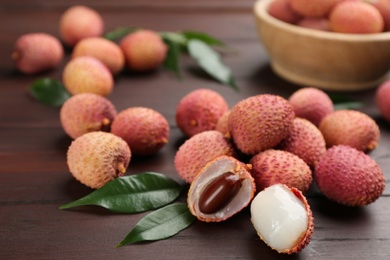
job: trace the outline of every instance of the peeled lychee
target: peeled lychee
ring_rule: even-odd
[[[68,62],[65,67],[62,75],[64,87],[73,95],[80,93],[95,93],[103,96],[107,96],[111,93],[113,88],[114,82],[113,76],[107,67],[99,60],[93,57],[87,56],[83,56],[72,59]]]
[[[162,64],[165,59],[167,52],[168,48],[167,47],[161,38],[156,32],[149,30],[139,30],[126,36],[120,41],[120,46],[125,56],[126,63],[129,69],[140,72],[153,70],[157,68]]]
[[[286,151],[270,149],[257,154],[251,158],[250,163],[252,167],[251,173],[256,183],[256,189],[258,192],[269,186],[279,183],[284,184],[290,187],[295,187],[305,194],[312,182],[312,173],[310,167],[299,157],[291,153]]]
[[[74,46],[78,42],[84,38],[101,36],[104,31],[104,22],[100,14],[96,11],[89,7],[81,5],[75,5],[65,10],[60,19],[59,26],[60,35],[63,41],[69,46]]]
[[[314,220],[313,215],[307,200],[303,194],[298,189],[288,187],[282,184],[275,184],[258,193],[251,203],[251,221],[255,229],[261,240],[278,253],[291,254],[297,253],[306,247],[310,242],[314,229]]]
[[[378,33],[384,31],[384,20],[379,10],[372,5],[362,1],[342,1],[334,7],[332,11],[329,16],[331,30],[335,32],[344,33],[364,34],[371,33]]]
[[[288,99],[289,103],[293,106],[294,110],[296,116],[307,119],[315,125],[318,126],[320,122],[325,116],[334,111],[334,107],[333,103],[328,94],[321,90],[316,88],[310,87],[306,87],[298,90],[293,93]]]
[[[232,108],[228,121],[229,131],[235,144],[240,151],[246,154],[253,155],[267,149],[275,147],[276,145],[288,135],[294,116],[293,108],[286,99],[280,96],[268,94],[263,94],[247,98],[239,102]]]
[[[290,0],[274,0],[270,3],[268,11],[270,15],[282,21],[293,24],[297,23],[301,18],[302,16],[292,9],[290,5]]]
[[[314,174],[317,185],[320,191],[328,198],[340,204],[350,206],[363,206],[371,203],[380,197],[384,190],[385,186],[385,181],[383,173],[378,164],[368,155],[351,147],[343,145],[338,145],[328,149],[317,165]]]
[[[378,126],[374,120],[366,114],[359,111],[351,110],[337,110],[325,117],[321,122],[319,128],[323,135],[328,148],[334,145],[348,145],[362,151],[368,152],[376,148],[378,144],[380,136],[380,131]]]
[[[83,56],[90,56],[94,57],[98,59],[105,64],[112,74],[117,74],[123,69],[125,61],[124,59],[124,55],[122,51],[118,45],[112,41],[99,37],[92,37],[81,40],[77,43],[74,48],[72,54],[72,58]]]
[[[186,140],[179,148],[175,155],[174,162],[176,170],[179,176],[188,183],[191,183],[200,170],[202,168],[210,161],[221,155],[233,156],[236,154],[233,146],[229,139],[226,138],[224,134],[215,130],[210,130],[199,133]]]
[[[144,107],[131,107],[120,112],[115,118],[111,126],[111,132],[125,140],[130,147],[133,154],[142,155],[152,155],[159,151],[164,145],[168,143],[170,127],[167,121],[163,115],[153,109]]]
[[[75,139],[71,144],[67,152],[67,164],[72,175],[79,181],[85,185],[92,188],[99,188],[111,180],[123,175],[125,173],[131,158],[131,152],[126,142],[120,138],[110,133],[98,131],[87,133]]]
[[[294,10],[298,13],[304,16],[311,17],[324,17],[328,15],[337,3],[338,3],[344,0],[290,0],[290,4],[293,10]]]
[[[278,145],[278,149],[284,150],[292,153],[296,155],[306,162],[310,167],[314,167],[318,161],[321,156],[326,152],[326,145],[325,140],[322,134],[318,128],[314,124],[307,120],[302,118],[297,118],[293,119],[293,124],[287,137]]]
[[[61,124],[64,130],[70,137],[74,139],[86,133],[94,131],[109,131],[111,124],[117,113],[117,112],[113,104],[107,99],[99,95],[92,93],[81,93],[73,96],[66,100],[60,110],[60,118]]]
[[[198,89],[191,92],[182,98],[179,103],[176,110],[176,121],[177,125],[183,133],[189,137],[201,132],[209,130],[214,130],[219,119],[224,113],[228,111],[228,105],[223,97],[218,93],[209,89]]]
[[[64,51],[62,46],[59,40],[53,36],[46,33],[29,33],[19,37],[16,42],[12,54],[12,58],[17,68],[22,72],[28,74],[32,74],[42,72],[46,70],[51,69],[58,67],[64,56]]]
[[[381,84],[376,91],[376,104],[379,109],[381,114],[384,119],[390,122],[390,80],[388,80]]]

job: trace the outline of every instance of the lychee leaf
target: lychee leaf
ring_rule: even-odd
[[[180,43],[177,42],[169,38],[163,38],[164,42],[167,44],[168,48],[167,56],[166,57],[163,64],[166,69],[170,70],[176,74],[177,78],[182,79],[182,77],[180,67],[180,61],[181,47]]]
[[[61,82],[57,80],[48,78],[43,78],[34,81],[31,85],[29,91],[33,98],[34,98],[42,103],[53,106],[58,107],[62,105],[70,96],[69,92],[65,88]]]
[[[118,40],[129,34],[134,32],[140,28],[137,27],[121,27],[117,28],[112,31],[105,33],[103,37],[109,40],[113,41]]]
[[[220,40],[208,34],[202,32],[194,31],[182,31],[181,34],[188,40],[192,40],[196,39],[202,41],[207,44],[211,46],[225,46],[227,45]]]
[[[347,109],[358,109],[363,107],[365,105],[361,102],[359,102],[350,98],[347,96],[339,94],[328,94],[334,105],[334,109],[336,110]]]
[[[113,212],[128,213],[138,213],[159,208],[168,204],[175,200],[179,196],[182,186],[170,178],[163,174],[151,172],[146,172],[134,175],[119,177],[109,182],[103,186],[84,197],[77,200],[61,206],[60,209],[67,209],[80,206],[91,205],[101,206]]]
[[[131,231],[116,247],[120,247],[126,244],[132,244],[137,242],[146,241],[153,241],[165,239],[169,238],[175,235],[188,227],[194,222],[196,218],[191,214],[186,203],[176,203],[176,204],[172,204],[151,213],[142,218],[134,227]]]
[[[231,86],[233,89],[238,90],[238,86],[236,84],[231,71],[227,66],[222,63],[221,59],[219,54],[215,51],[208,45],[202,41],[195,39],[188,41],[188,50],[190,55],[206,73],[215,79],[224,84]]]

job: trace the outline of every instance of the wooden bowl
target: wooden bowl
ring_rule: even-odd
[[[318,87],[326,90],[343,91],[349,91],[365,89],[377,86],[387,78],[390,67],[390,32],[386,32],[374,34],[347,34],[315,30],[301,27],[284,22],[268,14],[268,7],[272,0],[258,0],[254,5],[254,12],[259,36],[270,58],[270,64],[275,73],[285,79],[298,85]]]

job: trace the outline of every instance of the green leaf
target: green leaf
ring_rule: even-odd
[[[179,195],[182,187],[176,182],[163,174],[150,172],[146,172],[134,175],[119,177],[109,182],[102,187],[94,191],[88,195],[78,200],[61,206],[60,209],[66,209],[79,206],[90,205],[95,205],[103,207],[114,212],[129,213],[136,213],[154,209],[164,206],[175,200]]]
[[[361,102],[356,101],[346,96],[338,94],[329,94],[329,96],[332,101],[334,105],[334,109],[336,110],[347,109],[356,109],[360,108],[364,106],[365,105]]]
[[[30,93],[34,98],[43,103],[49,105],[58,107],[62,105],[70,96],[70,95],[60,81],[48,78],[44,78],[36,80],[32,83],[29,89]]]
[[[134,27],[120,27],[112,31],[106,33],[103,37],[109,40],[114,41],[119,39],[127,35],[128,34],[133,32],[139,29],[140,28]]]
[[[223,42],[216,38],[208,34],[202,32],[192,31],[182,31],[181,34],[188,40],[192,40],[196,39],[202,41],[207,44],[209,45],[220,46],[225,46],[225,44]]]
[[[195,217],[191,214],[186,203],[176,203],[165,207],[155,211],[147,215],[139,221],[131,231],[116,247],[120,247],[126,244],[130,244],[143,241],[152,241],[166,239],[173,236],[191,225],[195,221]]]
[[[179,42],[174,41],[169,38],[164,38],[164,42],[167,44],[168,48],[167,56],[166,57],[163,64],[165,68],[172,71],[176,74],[177,78],[182,79],[182,77],[180,67],[180,62],[181,46]]]
[[[169,32],[159,32],[160,36],[165,42],[165,40],[169,40],[170,42],[174,42],[182,47],[186,47],[187,43],[187,41],[186,37],[179,33]]]
[[[219,54],[216,52],[204,42],[196,39],[188,41],[188,50],[191,56],[198,64],[201,68],[207,72],[210,76],[224,84],[231,86],[233,89],[238,90],[237,86],[231,72],[229,68],[222,63]]]

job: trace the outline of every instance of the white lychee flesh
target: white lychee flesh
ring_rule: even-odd
[[[301,243],[303,238],[306,236],[310,221],[305,204],[285,185],[275,184],[261,191],[253,200],[251,204],[251,216],[254,227],[261,238],[266,243],[272,248],[280,252],[287,252]]]

